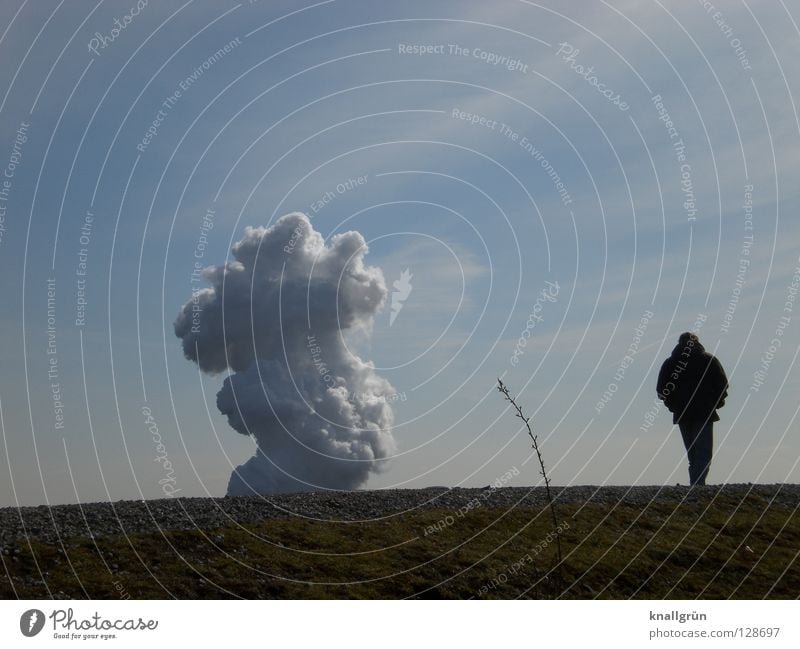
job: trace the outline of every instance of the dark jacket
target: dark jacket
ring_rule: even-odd
[[[698,341],[691,345],[678,344],[669,358],[664,361],[659,373],[657,389],[658,397],[664,401],[665,405],[673,414],[673,423],[677,424],[682,420],[687,421],[708,420],[712,422],[720,420],[716,410],[724,405],[729,385],[724,371],[718,359],[706,351]]]

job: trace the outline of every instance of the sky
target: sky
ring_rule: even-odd
[[[800,138],[800,11],[790,3],[743,0],[737,3],[460,1],[384,3],[344,0],[313,2],[9,1],[0,4],[0,334],[0,506],[225,495],[232,472],[255,454],[255,438],[234,430],[216,400],[233,367],[205,370],[186,358],[173,324],[195,289],[209,286],[201,268],[236,262],[232,250],[250,227],[270,228],[284,215],[300,211],[329,248],[342,233],[359,232],[368,248],[362,263],[383,273],[384,301],[336,339],[389,385],[393,440],[361,489],[540,484],[527,433],[495,388],[500,376],[529,415],[554,485],[687,484],[685,452],[670,415],[655,399],[657,371],[683,331],[692,330],[721,361],[730,381],[729,397],[717,423],[710,483],[779,483],[800,481],[798,429],[800,240],[796,172]]]

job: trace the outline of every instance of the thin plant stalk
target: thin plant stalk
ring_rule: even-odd
[[[538,436],[533,433],[530,423],[530,417],[525,416],[522,409],[511,395],[507,386],[498,377],[498,390],[513,407],[516,411],[515,416],[521,419],[524,423],[527,429],[528,434],[532,441],[532,447],[536,453],[540,467],[540,474],[544,481],[548,503],[552,519],[553,529],[556,540],[557,560],[559,566],[562,558],[560,538],[560,527],[557,516],[555,504],[551,494],[550,481],[546,471],[544,461],[538,443]]]

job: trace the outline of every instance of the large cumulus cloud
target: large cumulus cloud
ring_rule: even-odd
[[[257,454],[232,473],[227,493],[236,495],[317,489],[350,489],[359,487],[393,453],[394,443],[391,433],[392,411],[386,400],[394,393],[390,383],[376,374],[371,363],[362,360],[347,343],[355,333],[369,334],[373,316],[385,303],[387,291],[381,269],[364,265],[365,241],[357,231],[332,236],[328,246],[304,214],[292,212],[269,227],[246,228],[244,237],[232,248],[233,261],[203,270],[210,287],[199,290],[182,307],[175,323],[175,333],[181,339],[185,356],[209,374],[231,371],[217,397],[217,406],[237,432],[255,437]]]

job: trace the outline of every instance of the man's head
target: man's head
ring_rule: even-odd
[[[679,338],[679,346],[682,350],[682,353],[690,353],[695,350],[700,351],[704,349],[697,335],[691,332],[683,332]]]

